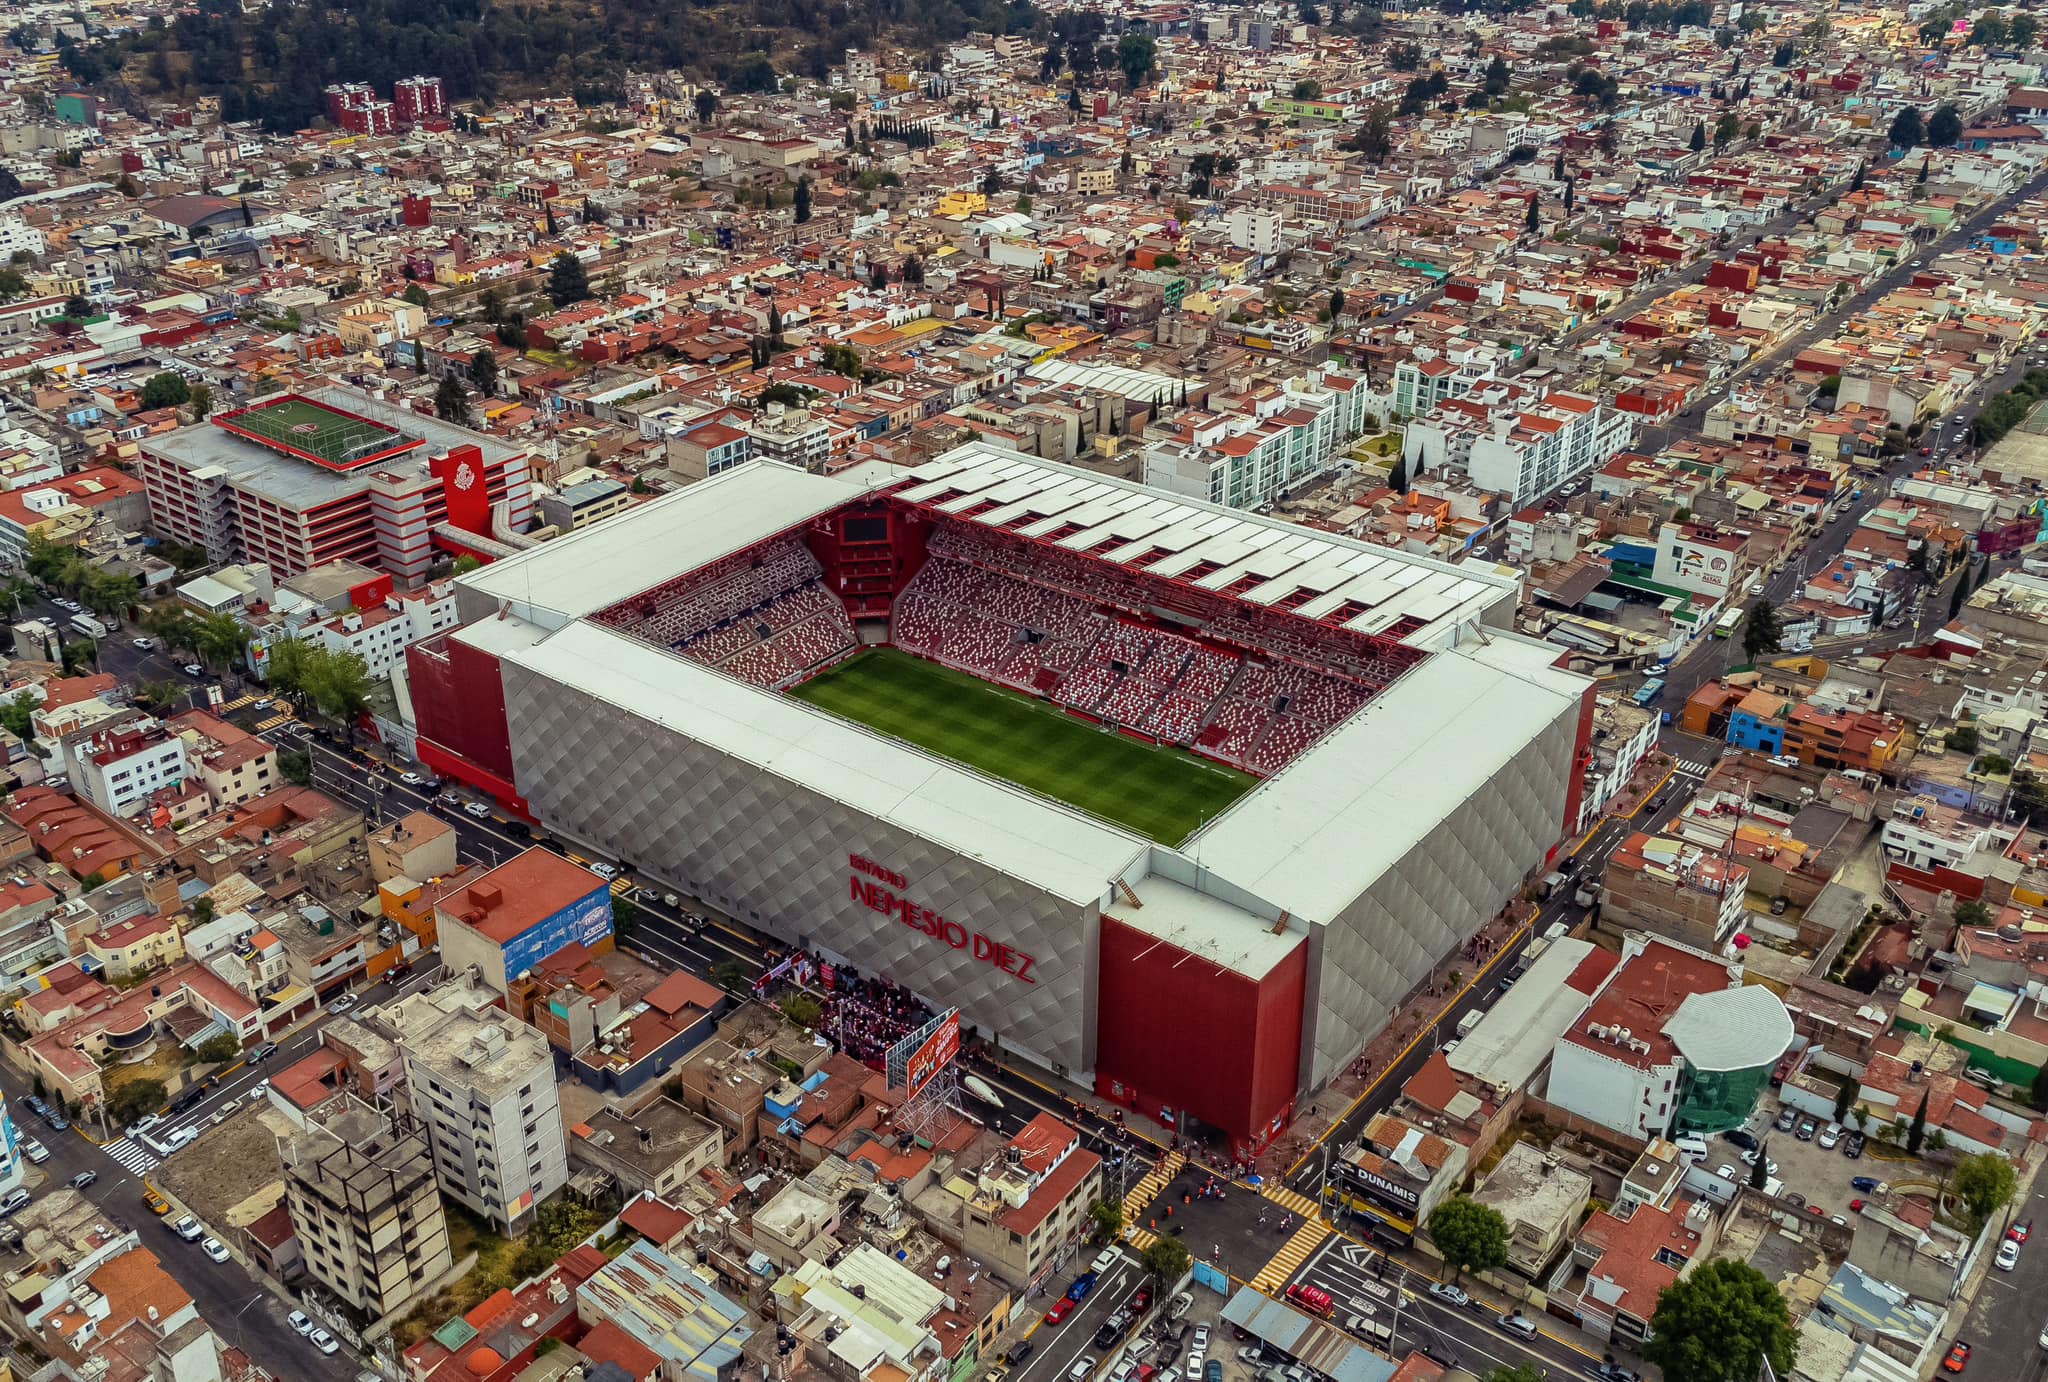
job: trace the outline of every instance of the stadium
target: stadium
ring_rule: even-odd
[[[973,443],[914,468],[867,465],[830,478],[756,461],[458,579],[463,628],[411,651],[406,674],[424,761],[746,923],[910,987],[1010,1049],[1156,1117],[1226,1133],[1242,1151],[1259,1147],[1388,1020],[1392,1006],[1542,866],[1574,813],[1591,724],[1592,683],[1559,667],[1560,650],[1511,631],[1517,588],[1508,576],[1384,549]]]

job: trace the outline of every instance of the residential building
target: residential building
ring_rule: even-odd
[[[459,978],[365,1012],[364,1021],[381,1027],[403,1051],[408,1099],[413,1115],[429,1141],[442,1192],[509,1232],[523,1232],[537,1206],[567,1183],[567,1154],[553,1059],[548,1042],[539,1032],[493,1005],[499,994]]]
[[[1606,408],[1595,399],[1557,391],[1535,395],[1515,385],[1495,384],[1446,400],[1426,414],[1411,419],[1405,426],[1403,455],[1411,476],[1442,468],[1464,471],[1476,486],[1503,494],[1516,506],[1544,496],[1600,466],[1632,445],[1633,423],[1628,414]]]
[[[1610,855],[1603,879],[1600,913],[1601,927],[1619,932],[1636,929],[1671,938],[1697,950],[1718,951],[1742,924],[1749,871],[1746,865],[1682,839],[1636,831]]]
[[[1089,1208],[1102,1195],[1101,1157],[1083,1147],[1075,1129],[1049,1114],[1040,1112],[1006,1144],[1000,1157],[977,1172],[965,1200],[962,1234],[962,1250],[1020,1290],[1034,1284],[1089,1230]]]
[[[125,817],[137,815],[158,791],[180,787],[188,771],[185,740],[168,732],[164,724],[142,712],[133,712],[116,720],[104,721],[65,737],[63,741],[65,768],[79,794],[110,816]]]
[[[771,403],[747,423],[749,458],[778,461],[804,470],[818,470],[831,452],[832,428],[806,408],[791,408],[779,403]]]
[[[0,492],[0,554],[16,565],[26,559],[30,535],[61,545],[73,545],[98,523],[115,530],[138,531],[149,525],[150,512],[143,482],[114,467],[92,467],[39,485]]]
[[[1671,1142],[1652,1139],[1628,1173],[1612,1207],[1597,1209],[1581,1229],[1573,1247],[1575,1271],[1566,1291],[1551,1297],[1575,1308],[1580,1324],[1598,1338],[1638,1352],[1649,1339],[1651,1321],[1662,1293],[1711,1257],[1721,1228],[1708,1202],[1680,1193],[1685,1163]]]
[[[4,1096],[0,1094],[0,1192],[10,1192],[21,1185],[25,1177],[26,1160],[21,1151],[22,1135],[11,1117],[11,1109]]]
[[[103,973],[111,980],[126,981],[170,966],[185,956],[182,933],[173,918],[151,913],[105,927],[82,942],[83,953],[99,964]]]
[[[1362,432],[1367,393],[1361,380],[1332,371],[1212,401],[1214,411],[1192,417],[1145,447],[1143,479],[1148,486],[1234,508],[1255,508],[1330,466],[1341,447]]]
[[[1592,1177],[1566,1162],[1563,1158],[1530,1142],[1513,1142],[1472,1198],[1501,1214],[1509,1229],[1507,1269],[1532,1282],[1545,1281],[1592,1200]]]
[[[310,1275],[350,1307],[376,1319],[403,1314],[415,1300],[434,1289],[454,1268],[446,1220],[436,1186],[434,1157],[420,1135],[396,1133],[385,1116],[359,1105],[284,1142],[285,1196]]]
[[[381,885],[397,878],[420,883],[454,874],[459,866],[457,833],[451,825],[426,811],[413,811],[395,820],[371,835],[369,843],[372,880]]]
[[[661,1382],[736,1382],[752,1332],[745,1309],[710,1287],[695,1273],[645,1241],[637,1241],[575,1289],[577,1317],[592,1331],[583,1341],[588,1348],[594,1338],[603,1349],[610,1333],[624,1336],[643,1358],[652,1354],[653,1372],[634,1375],[656,1377]]]
[[[241,804],[277,788],[283,780],[278,770],[276,744],[205,712],[192,711],[172,718],[166,726],[183,741],[188,769],[204,789],[213,810]]]
[[[570,1150],[572,1161],[605,1172],[626,1199],[643,1192],[670,1199],[702,1170],[723,1164],[723,1137],[716,1125],[667,1098],[659,1098],[627,1116],[608,1108],[586,1119],[575,1129],[576,1139]]]
[[[588,526],[630,508],[634,502],[629,487],[620,481],[606,478],[585,480],[567,487],[557,494],[544,496],[539,503],[539,520],[564,532]]]
[[[531,848],[439,899],[435,911],[443,964],[454,974],[475,965],[484,985],[502,997],[509,992],[509,984],[564,946],[574,942],[598,951],[610,950],[613,940],[611,893],[603,879],[548,849]]]
[[[669,437],[665,443],[668,470],[679,479],[690,482],[704,479],[739,465],[751,458],[752,438],[748,431],[717,420],[707,420],[676,436]]]
[[[436,582],[415,590],[390,592],[378,603],[366,608],[350,608],[328,618],[302,626],[298,637],[337,652],[351,652],[363,658],[371,680],[383,680],[404,657],[407,647],[450,629],[460,623],[452,585]]]
[[[793,1275],[800,1312],[793,1319],[792,1332],[802,1341],[807,1358],[825,1375],[859,1382],[934,1382],[948,1374],[944,1351],[933,1320],[948,1304],[949,1292],[866,1241],[830,1262],[812,1258],[799,1263]]]

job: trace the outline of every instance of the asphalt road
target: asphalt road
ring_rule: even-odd
[[[1981,1382],[2040,1382],[2048,1377],[2048,1352],[2039,1341],[2048,1328],[2043,1322],[2048,1305],[2048,1216],[2048,1181],[2037,1177],[2028,1200],[2008,1208],[2005,1225],[2029,1219],[2036,1226],[2012,1273],[1990,1269],[1970,1311],[1943,1343],[1961,1339],[1972,1344],[1972,1353],[1963,1377]]]
[[[1096,1347],[1095,1336],[1105,1320],[1133,1296],[1147,1274],[1128,1253],[1120,1252],[1117,1264],[1105,1271],[1076,1311],[1055,1326],[1041,1321],[1028,1332],[1034,1354],[1007,1375],[1006,1382],[1063,1382],[1081,1359],[1093,1359],[1097,1366],[1089,1370],[1088,1376],[1105,1375],[1101,1365],[1113,1359],[1139,1333],[1135,1328],[1123,1342],[1106,1349]],[[1050,1289],[1044,1295],[1030,1298],[1028,1307],[1042,1316],[1058,1299]],[[1077,1273],[1069,1270],[1055,1278],[1062,1293]],[[1088,1264],[1082,1261],[1077,1267],[1084,1270]]]

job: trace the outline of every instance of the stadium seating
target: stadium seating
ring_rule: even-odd
[[[1216,619],[1196,637],[1156,626],[1136,577],[1094,557],[1026,544],[964,525],[943,525],[930,534],[924,566],[894,601],[892,639],[898,646],[953,666],[1263,774],[1275,771],[1370,699],[1373,685],[1344,674],[1370,660],[1358,645],[1306,621],[1248,610]],[[1390,678],[1400,670],[1391,659],[1371,669]]]
[[[660,593],[655,609],[635,629],[639,636],[668,645],[683,655],[759,685],[776,687],[854,649],[857,639],[843,604],[822,586],[823,569],[799,541],[785,540],[765,548],[732,555]]]

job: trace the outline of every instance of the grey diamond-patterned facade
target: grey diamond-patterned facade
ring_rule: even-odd
[[[460,630],[412,649],[407,669],[426,762],[523,806],[549,828],[762,931],[904,984],[1015,1051],[1149,1113],[1199,1120],[1252,1150],[1384,1026],[1397,1002],[1542,868],[1574,815],[1593,684],[1558,667],[1561,649],[1512,632],[1514,581],[1485,568],[1459,567],[1176,497],[973,442],[913,470],[873,465],[830,477],[755,462],[459,578]],[[1067,707],[1092,721],[1248,769],[1262,780],[1185,839],[1168,845],[829,714],[782,692],[861,647],[883,641]]]

